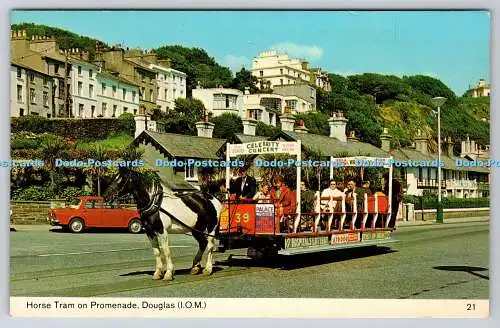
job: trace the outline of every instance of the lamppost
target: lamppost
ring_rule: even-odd
[[[441,201],[441,164],[440,166],[441,160],[441,137],[440,114],[440,107],[444,104],[447,99],[443,97],[436,97],[432,98],[433,105],[437,107],[438,125],[438,201],[436,217],[436,223],[443,223],[443,209]]]

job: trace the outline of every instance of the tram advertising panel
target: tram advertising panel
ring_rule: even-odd
[[[255,204],[230,204],[229,206],[225,204],[220,220],[220,231],[225,232],[240,232],[246,234],[255,234]]]

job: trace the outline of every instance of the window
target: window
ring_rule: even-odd
[[[177,98],[176,97],[176,89],[173,89],[173,99]]]
[[[59,74],[59,64],[55,64],[54,70],[55,72],[55,74]]]
[[[91,117],[93,118],[95,114],[95,106],[93,105],[91,105]]]
[[[153,97],[154,99],[153,94],[153,89],[150,89],[150,96],[149,101],[152,102],[153,102]]]
[[[197,168],[193,166],[185,166],[185,179],[188,180],[197,181]]]
[[[61,80],[59,80],[59,98],[64,98],[64,82]]]
[[[106,84],[104,83],[102,83],[102,95],[105,96],[106,94]]]
[[[136,91],[132,91],[132,102],[135,102],[136,96]]]
[[[140,93],[140,99],[145,99],[145,87],[142,87]]]
[[[183,94],[183,90],[180,90],[180,95],[182,98]]]
[[[137,108],[134,108],[133,111],[134,115],[138,114],[137,113]]]
[[[116,86],[113,86],[112,89],[112,94],[113,98],[116,98],[116,90],[117,90]]]
[[[263,70],[259,71],[260,77],[263,77],[263,71],[261,71]]]
[[[161,95],[160,90],[160,89],[161,88],[157,87],[157,98],[160,99],[161,99],[160,93]]]
[[[116,117],[117,105],[113,105],[113,110],[112,117]]]
[[[83,116],[84,106],[83,104],[79,104],[79,116],[81,117]]]
[[[123,113],[127,113],[128,111],[128,107],[124,107],[123,109]]]
[[[44,107],[49,107],[49,101],[48,92],[44,91],[43,94],[43,103]]]
[[[280,74],[283,74],[283,69],[280,69]]]
[[[166,101],[168,94],[168,89],[164,89],[164,98]]]
[[[17,78],[21,78],[22,76],[22,69],[18,67],[17,70]]]
[[[22,85],[17,85],[17,101],[20,103],[24,102],[23,101],[23,97],[22,92],[23,94],[23,89]]]
[[[82,73],[82,67],[80,66],[78,66],[78,75],[81,75]]]
[[[94,87],[91,83],[89,86],[89,97],[92,98],[94,97]]]
[[[78,82],[78,87],[77,91],[78,95],[82,96],[80,95],[82,95],[82,91],[83,83],[82,82]]]
[[[32,82],[33,84],[34,80],[34,76],[35,78],[34,73],[29,73],[29,78],[31,83]]]
[[[106,117],[107,108],[107,104],[106,103],[102,103],[102,111],[101,113],[103,117]]]
[[[123,88],[122,91],[122,96],[123,100],[126,100],[126,89]]]
[[[35,102],[36,104],[36,98],[35,89],[31,88],[30,89],[30,102],[34,104]]]
[[[283,79],[280,79],[280,84],[283,85]]]
[[[25,109],[21,108],[19,110],[19,116],[24,116],[24,110]]]
[[[49,79],[48,78],[44,78],[43,82],[44,86],[44,87],[48,87],[49,85]]]
[[[93,70],[91,69],[89,69],[89,78],[93,78]]]
[[[229,100],[229,96],[227,95],[226,94],[226,99],[225,100],[226,104],[226,108],[229,108],[229,104],[230,104]]]

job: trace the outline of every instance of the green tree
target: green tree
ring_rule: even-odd
[[[170,118],[181,116],[185,118],[185,119],[197,121],[202,120],[205,112],[205,108],[203,104],[199,99],[191,98],[177,98],[175,101],[175,111],[172,111],[166,115]]]
[[[243,67],[240,71],[236,72],[235,77],[231,83],[232,88],[240,90],[244,92],[246,87],[248,87],[250,92],[250,93],[254,93],[258,92],[257,82],[258,82],[257,78],[256,77],[252,75],[251,71],[249,71],[244,68]]]
[[[404,76],[403,81],[412,87],[414,91],[423,93],[432,97],[446,97],[450,101],[455,102],[456,98],[455,93],[442,82],[438,79],[431,77],[423,75],[417,75],[413,76]]]
[[[407,96],[411,93],[411,87],[398,77],[396,76],[383,75],[371,73],[366,73],[359,75],[348,76],[349,88],[357,91],[361,94],[368,94],[374,96],[378,105],[385,101],[393,99],[398,100],[405,100]]]
[[[243,126],[241,118],[237,115],[232,113],[225,113],[221,115],[213,118],[212,117],[211,122],[215,124],[213,135],[213,137],[226,139],[230,137],[236,133],[243,133]]]
[[[60,173],[60,169],[54,165],[57,159],[64,159],[68,152],[70,147],[64,139],[58,136],[51,134],[45,134],[41,139],[39,151],[45,164],[45,168],[49,171],[50,177],[50,186],[52,190],[56,191],[58,188],[57,184],[58,178],[58,174]]]

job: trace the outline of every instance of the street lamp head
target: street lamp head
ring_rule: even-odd
[[[432,98],[432,104],[436,107],[440,107],[446,102],[447,98],[443,97],[436,97]]]

